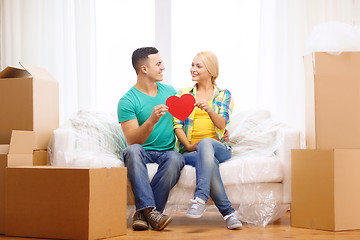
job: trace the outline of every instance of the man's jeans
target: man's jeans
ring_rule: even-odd
[[[231,158],[231,151],[228,150],[224,144],[214,139],[208,138],[204,138],[199,143],[196,151],[190,152],[184,152],[183,154],[186,164],[196,167],[196,187],[194,197],[198,197],[207,202],[210,196],[222,215],[225,216],[234,212],[235,210],[231,207],[231,203],[228,199],[221,177],[219,169],[219,164]]]
[[[136,210],[138,211],[148,207],[155,207],[159,212],[163,212],[167,201],[170,190],[175,186],[180,176],[180,172],[185,164],[183,156],[179,153],[174,151],[148,151],[138,144],[133,144],[124,149],[123,153],[123,157],[127,170],[128,178],[131,184],[135,199]],[[158,170],[150,183],[146,163],[158,163]]]

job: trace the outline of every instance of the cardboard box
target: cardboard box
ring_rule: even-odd
[[[360,149],[335,149],[333,150],[292,150],[292,193],[291,216],[291,226],[336,231],[345,230],[360,229],[360,184],[360,176],[359,172],[360,166]]]
[[[126,168],[96,168],[92,169],[76,168],[66,168],[46,166],[32,167],[7,167],[6,172],[6,219],[5,234],[9,236],[67,239],[95,239],[112,237],[126,234],[127,225],[126,218],[126,193],[127,175]]]
[[[35,149],[46,149],[53,130],[59,127],[59,93],[58,82],[45,70],[40,68],[22,64],[24,69],[9,67],[0,72],[0,114],[0,144],[5,144],[9,142],[12,130],[27,130],[36,132],[36,138]]]
[[[306,143],[308,149],[360,149],[360,73],[359,69],[360,63],[360,52],[343,52],[338,55],[334,55],[322,52],[316,52],[304,57],[306,84]]]
[[[5,170],[7,166],[28,165],[33,165],[33,152],[35,137],[35,132],[19,131],[13,131],[12,134],[11,139],[9,144],[0,145],[0,234],[5,234]]]
[[[49,159],[47,150],[34,150],[33,153],[33,165],[36,166],[50,165],[49,163]]]

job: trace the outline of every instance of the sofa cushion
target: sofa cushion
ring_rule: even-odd
[[[261,182],[269,183],[274,182],[272,183],[282,182],[283,178],[283,172],[280,160],[276,155],[268,157],[255,156],[251,157],[244,157],[236,156],[232,158],[232,159],[220,164],[220,171],[224,185],[240,184],[251,183],[263,183]],[[191,166],[187,165],[183,168],[178,184],[179,186],[190,188],[194,188],[196,184],[196,177],[195,168]],[[147,164],[149,176],[150,179],[152,179],[157,169],[157,164]]]

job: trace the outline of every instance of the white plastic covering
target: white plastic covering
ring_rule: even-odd
[[[326,52],[336,54],[345,51],[360,51],[360,27],[354,26],[340,22],[330,21],[332,22],[323,23],[315,26],[307,40],[307,50],[310,52]]]
[[[283,129],[281,125],[272,121],[268,111],[258,110],[233,114],[228,129],[230,133],[230,143],[234,150],[232,159],[220,165],[220,170],[227,194],[234,207],[240,214],[240,220],[252,227],[263,227],[280,217],[289,209],[289,202],[284,202],[284,176],[288,176],[290,169],[285,170],[283,161],[290,161],[287,154],[287,159],[282,159],[277,154],[277,150],[290,151],[290,148],[298,148],[298,146],[285,146]],[[55,131],[48,147],[51,165],[66,166],[97,167],[115,167],[124,166],[122,159],[122,150],[127,146],[120,126],[115,116],[109,114],[80,111],[63,126]],[[193,197],[196,181],[195,168],[185,165],[178,183],[170,193],[169,200],[165,212],[170,213],[174,211],[184,211],[189,207],[188,200]],[[157,164],[148,164],[149,179],[153,177],[157,169]],[[134,199],[130,188],[128,185],[128,204],[134,204]],[[129,211],[129,218],[134,211]]]
[[[79,111],[76,116],[70,119],[60,128],[53,131],[53,135],[48,146],[48,150],[50,158],[51,165],[60,166],[87,167],[117,167],[124,166],[122,159],[122,151],[126,146],[126,142],[123,135],[120,124],[117,121],[116,117],[107,113],[99,113],[95,112],[91,113],[86,111]]]
[[[275,152],[282,143],[283,137],[280,124],[276,123],[272,120],[269,112],[265,110],[254,110],[233,114],[231,117],[231,122],[227,128],[229,132],[230,144],[233,148],[233,160],[235,156],[273,156]]]

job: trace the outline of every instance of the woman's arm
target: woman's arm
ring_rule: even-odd
[[[184,130],[180,128],[176,128],[175,131],[175,133],[178,139],[185,148],[187,151],[192,152],[190,151],[195,151],[197,148],[198,143],[192,144],[191,145],[185,134]]]
[[[208,103],[204,101],[200,101],[195,104],[195,106],[207,112],[210,118],[216,127],[220,129],[221,130],[225,129],[226,125],[226,121],[225,118],[218,114],[210,107]]]

